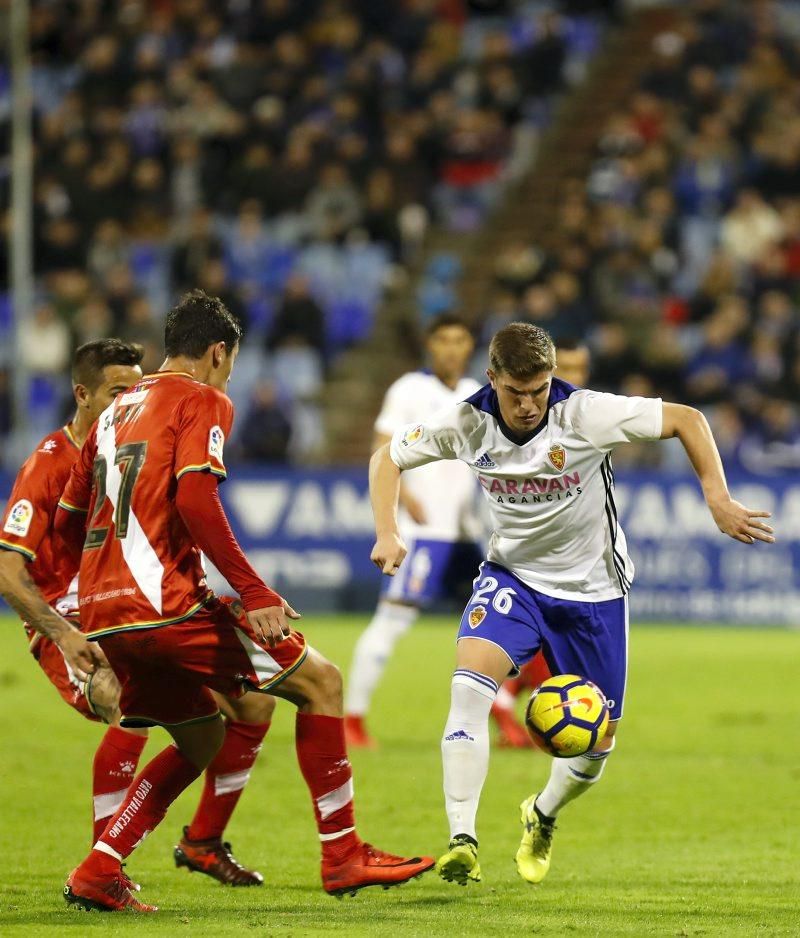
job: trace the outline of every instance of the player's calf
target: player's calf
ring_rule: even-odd
[[[567,804],[587,791],[600,780],[608,757],[614,748],[613,735],[602,742],[606,748],[594,750],[572,758],[553,758],[550,777],[542,792],[527,799],[520,805],[523,836],[515,858],[518,872],[523,879],[534,884],[541,882],[549,871],[556,816]]]
[[[566,759],[560,758],[553,759],[550,777],[545,787],[536,800],[537,806],[544,816],[554,819],[564,806],[587,791],[600,780],[604,770],[606,761],[613,750],[615,743],[613,736],[603,742],[605,748],[594,750],[579,756]]]
[[[465,668],[458,668],[453,675],[451,690],[451,704],[441,744],[446,809],[450,825],[451,839],[464,834],[477,843],[475,821],[482,787],[488,771],[489,757],[489,737],[488,726],[489,712],[497,691],[497,683],[484,674]]]
[[[129,788],[135,776],[141,754],[147,741],[147,730],[125,730],[117,726],[109,726],[106,731],[95,753],[92,770],[93,843],[100,839],[110,819],[117,811],[125,799]]]
[[[147,730],[126,730],[119,727],[120,712],[119,705],[121,689],[114,672],[108,667],[102,667],[92,674],[86,685],[84,693],[93,712],[110,725],[97,748],[93,761],[92,776],[92,807],[93,821],[92,844],[100,838],[109,820],[119,808],[135,775],[139,760],[147,740]]]
[[[246,785],[268,729],[275,704],[274,698],[268,695],[250,692],[237,699],[218,697],[221,709],[230,715],[225,722],[225,738],[221,748],[206,770],[202,794],[192,821],[184,830],[183,839],[173,848],[176,866],[203,873],[226,885],[251,886],[263,884],[263,877],[259,872],[245,868],[233,855],[231,845],[224,838],[224,832]]]
[[[345,702],[346,720],[345,724],[348,744],[351,748],[374,748],[376,744],[367,731],[365,719],[374,693],[397,642],[410,628],[419,615],[419,608],[414,605],[408,605],[383,599],[379,603],[374,616],[366,630],[361,634],[355,647],[349,673]]]
[[[309,649],[303,662],[270,691],[277,696],[284,697],[297,705],[296,732],[296,747],[298,762],[311,796],[322,852],[322,877],[324,890],[333,895],[350,894],[370,885],[396,886],[432,868],[434,861],[431,857],[406,858],[383,852],[363,842],[356,833],[352,769],[347,754],[342,713],[342,679],[338,668],[313,649]]]

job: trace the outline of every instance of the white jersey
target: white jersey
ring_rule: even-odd
[[[407,490],[423,507],[427,521],[424,525],[416,525],[405,512],[400,512],[400,523],[405,536],[447,541],[472,540],[477,533],[474,518],[477,487],[470,471],[464,466],[437,462],[407,475],[403,480]],[[439,411],[448,410],[480,389],[480,385],[472,378],[461,378],[453,390],[432,374],[418,371],[401,376],[387,391],[381,411],[375,423],[376,432],[390,436],[409,423],[418,422]]]
[[[533,588],[553,597],[581,601],[602,601],[620,597],[628,591],[635,573],[615,511],[610,453],[617,445],[630,441],[659,439],[662,427],[662,400],[622,396],[579,389],[553,378],[546,417],[526,443],[513,442],[500,418],[496,394],[488,384],[466,402],[395,432],[391,446],[391,458],[400,469],[408,469],[440,460],[461,460],[472,468],[489,503],[494,529],[487,558],[504,567]]]

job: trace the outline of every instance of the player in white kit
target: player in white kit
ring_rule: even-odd
[[[575,673],[596,683],[609,699],[611,722],[607,736],[585,755],[553,760],[549,779],[541,792],[522,802],[523,837],[516,858],[518,872],[527,882],[540,882],[548,872],[555,818],[562,808],[598,781],[613,747],[623,703],[627,666],[627,595],[635,572],[617,519],[610,454],[617,445],[630,441],[679,438],[698,476],[707,504],[720,531],[742,542],[773,541],[768,512],[749,510],[731,498],[716,445],[703,414],[688,406],[579,389],[553,376],[556,360],[552,341],[544,330],[522,322],[501,328],[490,344],[489,384],[462,404],[395,432],[391,442],[372,457],[369,475],[378,536],[371,558],[387,575],[399,574],[406,551],[397,526],[395,509],[401,471],[440,460],[460,460],[471,466],[488,500],[494,526],[488,553],[461,622],[449,712],[442,741],[445,798],[451,838],[449,848],[436,865],[442,878],[462,884],[480,879],[475,821],[481,789],[488,770],[488,716],[500,683],[541,649],[552,673]]]
[[[536,687],[551,674],[541,649],[532,659],[522,666],[518,675],[507,680],[501,685],[491,709],[491,715],[501,730],[498,739],[499,745],[515,748],[529,748],[533,746],[533,742],[522,724],[517,722],[515,715],[515,704],[520,695]],[[555,342],[557,365],[555,376],[576,387],[581,388],[588,386],[591,366],[591,355],[588,345],[581,339],[564,337]]]
[[[400,490],[401,530],[409,553],[401,575],[386,582],[373,619],[358,640],[350,668],[345,703],[345,730],[349,747],[374,747],[365,724],[371,699],[398,639],[413,625],[421,609],[448,592],[457,573],[477,569],[481,558],[475,540],[474,509],[479,495],[473,475],[463,464],[431,464],[405,476]],[[431,370],[406,373],[389,388],[375,424],[375,450],[387,443],[398,428],[455,404],[475,393],[480,387],[476,381],[464,376],[474,349],[472,334],[464,322],[455,315],[443,314],[432,321],[426,332],[426,349]]]

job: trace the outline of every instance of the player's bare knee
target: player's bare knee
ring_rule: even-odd
[[[341,673],[338,667],[327,659],[323,659],[320,663],[318,671],[317,688],[319,697],[329,707],[341,709],[343,697],[343,681]]]
[[[100,667],[91,677],[86,686],[86,697],[93,711],[105,721],[110,724],[118,722],[120,713],[119,706],[121,689],[117,677],[109,667]]]
[[[216,719],[188,726],[169,727],[169,731],[177,747],[184,757],[202,771],[208,766],[220,750],[225,738],[225,728],[223,720],[218,715]]]
[[[303,712],[337,716],[342,715],[343,693],[343,682],[338,668],[326,659],[313,648],[309,648],[306,658],[297,670],[285,678],[272,692],[276,696],[291,702]]]
[[[325,715],[341,715],[343,704],[343,681],[338,667],[314,651],[307,659],[308,668],[302,676],[302,682],[298,688],[303,698],[297,703],[302,710]]]
[[[244,707],[238,718],[240,722],[258,724],[267,723],[271,721],[273,716],[276,704],[275,698],[271,695],[260,693],[254,693],[250,694],[246,694],[242,700]]]
[[[242,723],[257,724],[267,723],[271,721],[277,700],[271,695],[258,692],[249,692],[238,698],[229,698],[214,694],[221,711],[227,719]]]

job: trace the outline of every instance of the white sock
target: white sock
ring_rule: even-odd
[[[592,752],[568,759],[553,758],[550,777],[545,787],[536,799],[536,807],[547,817],[556,817],[559,811],[567,804],[585,792],[600,779],[604,769],[606,760],[614,748],[614,741],[608,750]]]
[[[364,716],[368,711],[372,696],[398,639],[411,627],[419,615],[419,608],[381,601],[369,625],[360,636],[355,647],[348,679],[345,701],[345,714]]]
[[[454,674],[451,687],[451,705],[442,740],[442,751],[445,803],[449,821],[451,838],[458,834],[465,834],[477,841],[475,822],[480,795],[488,771],[489,757],[489,713],[497,692],[497,684],[490,678],[477,672],[459,668]]]

